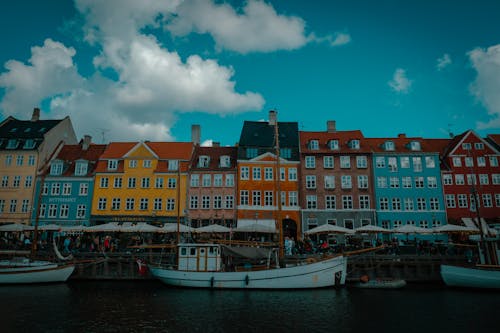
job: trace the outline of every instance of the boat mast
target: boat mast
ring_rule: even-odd
[[[278,230],[279,240],[279,256],[280,258],[284,257],[284,244],[282,227],[281,214],[282,205],[281,202],[281,193],[280,174],[281,176],[280,168],[281,170],[280,163],[280,155],[279,134],[278,121],[276,116],[274,127],[275,146],[276,160],[276,198],[277,202],[276,221],[276,225]]]
[[[40,179],[40,187],[38,193],[37,200],[37,204],[35,218],[35,223],[34,230],[33,241],[31,245],[31,251],[30,255],[33,260],[36,251],[37,253],[38,232],[39,217],[41,205],[42,195],[43,188],[45,183],[45,170],[42,170],[42,174]]]
[[[177,193],[176,191],[177,201],[177,244],[181,243],[180,242],[180,185],[181,187],[180,180],[180,173],[181,161],[178,161],[178,165],[177,180]]]

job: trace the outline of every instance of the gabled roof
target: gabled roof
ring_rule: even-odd
[[[9,139],[16,139],[20,141],[16,149],[23,149],[25,141],[29,139],[34,140],[34,146],[27,149],[29,150],[36,149],[43,141],[45,134],[65,119],[55,120],[43,120],[31,121],[19,120],[11,116],[10,116],[0,124],[0,149],[6,149],[7,144]]]
[[[112,142],[110,143],[109,143],[104,153],[102,154],[100,159],[119,159],[121,158],[137,145],[137,142]]]
[[[450,142],[449,146],[443,157],[447,157],[451,155],[454,155],[463,150],[461,144],[467,142],[473,143],[471,142],[479,142],[483,143],[486,147],[496,153],[498,150],[494,143],[493,144],[488,140],[482,138],[478,135],[472,130],[468,130],[463,133],[453,138],[452,142]],[[466,152],[461,152],[464,153]]]
[[[301,153],[328,153],[351,152],[367,152],[371,151],[370,147],[366,144],[364,136],[360,130],[353,130],[349,131],[344,131],[326,132],[328,131],[319,132],[303,131],[299,132],[300,140],[300,147]],[[360,140],[360,149],[351,149],[347,144],[352,140]],[[327,144],[332,140],[338,140],[339,146],[339,150],[331,150]],[[319,145],[319,149],[316,150],[310,149],[308,145],[311,140],[318,140]]]
[[[493,146],[494,146],[497,151],[500,151],[500,134],[489,134],[488,136],[487,134],[486,141],[487,141]]]
[[[210,169],[225,170],[232,169],[236,167],[237,157],[237,147],[208,147],[196,146],[191,165],[191,169],[196,170],[203,170]],[[230,156],[230,167],[221,168],[219,165],[221,155],[222,156]],[[208,156],[210,159],[208,167],[198,167],[198,161],[200,156]]]

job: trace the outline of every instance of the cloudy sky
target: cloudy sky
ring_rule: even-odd
[[[40,106],[44,118],[71,117],[78,136],[92,135],[95,142],[133,140],[190,140],[190,124],[201,124],[203,140],[219,141],[224,145],[237,143],[243,121],[267,119],[269,109],[277,109],[280,121],[298,121],[300,129],[313,131],[326,130],[326,120],[336,120],[338,130],[362,130],[366,136],[385,137],[404,133],[408,135],[438,138],[472,129],[483,135],[500,132],[500,1],[367,0],[339,1],[266,0],[230,1],[200,0],[62,0],[40,1],[17,0],[0,3],[0,119],[11,115],[21,119],[29,119],[34,106]]]

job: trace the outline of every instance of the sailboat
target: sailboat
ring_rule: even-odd
[[[37,251],[38,223],[38,212],[37,215],[34,228],[34,239],[31,248],[31,255],[28,257],[15,257],[11,259],[0,261],[0,284],[25,284],[42,283],[65,282],[73,272],[75,268],[75,265],[70,263],[65,263],[61,264],[54,262],[38,260],[33,259]],[[56,254],[60,255],[58,252],[54,242],[54,247]],[[43,185],[43,175],[41,184]],[[40,197],[38,202],[40,206]]]
[[[254,246],[234,247],[218,244],[190,243],[177,243],[176,262],[165,265],[149,265],[149,270],[153,276],[168,285],[183,287],[229,289],[300,289],[339,286],[345,284],[347,267],[347,258],[341,255],[319,258],[309,258],[293,264],[284,264],[284,250],[283,231],[281,225],[281,202],[277,199],[276,224],[279,235],[279,247],[268,249]],[[276,155],[276,170],[280,170],[280,155],[278,129],[277,120],[274,124],[274,131]],[[280,185],[280,177],[276,177],[277,198],[281,198]]]

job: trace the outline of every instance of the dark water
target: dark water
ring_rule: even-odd
[[[500,331],[500,292],[454,290],[434,285],[418,285],[399,290],[368,290],[351,288],[298,291],[245,291],[231,290],[217,291],[170,288],[156,282],[72,282],[65,284],[26,286],[0,286],[0,332],[333,332],[455,332]]]

